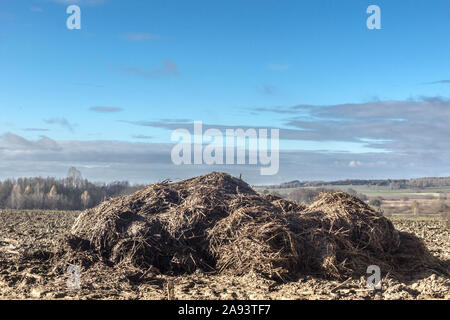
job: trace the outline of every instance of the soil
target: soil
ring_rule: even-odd
[[[450,278],[429,270],[415,275],[413,280],[404,282],[398,281],[387,275],[382,279],[382,289],[378,291],[366,289],[366,278],[349,278],[343,281],[331,280],[309,276],[301,277],[295,281],[283,283],[251,272],[241,276],[209,274],[203,271],[197,271],[189,275],[171,276],[160,274],[143,274],[137,270],[124,270],[124,274],[109,273],[107,267],[100,268],[91,268],[81,273],[81,289],[67,289],[67,274],[62,274],[58,277],[51,276],[52,267],[51,263],[41,263],[43,257],[55,249],[56,239],[61,238],[68,234],[79,212],[0,211],[0,299],[253,299],[400,299],[404,300],[425,299],[439,299],[450,300]],[[435,220],[420,221],[396,219],[392,221],[397,230],[412,233],[423,239],[429,251],[443,261],[450,261],[450,243],[449,230],[443,221]]]

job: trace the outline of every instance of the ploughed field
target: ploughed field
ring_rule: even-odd
[[[415,274],[412,280],[397,281],[388,275],[382,281],[382,291],[367,290],[365,278],[350,277],[344,280],[328,280],[321,277],[301,276],[293,281],[284,282],[251,272],[240,275],[221,274],[198,270],[192,273],[178,275],[156,274],[147,275],[127,269],[122,277],[115,272],[108,277],[107,266],[101,269],[92,268],[87,272],[81,271],[81,289],[67,289],[67,275],[63,272],[55,277],[52,263],[39,263],[48,253],[58,249],[59,239],[69,234],[70,229],[80,213],[56,211],[51,212],[37,211],[0,211],[0,299],[184,299],[446,299],[450,299],[450,279],[441,273],[430,270]],[[397,230],[412,233],[423,240],[431,254],[443,261],[450,261],[450,240],[448,228],[442,220],[425,220],[395,219],[391,221]],[[22,259],[28,255],[33,255],[28,259]]]

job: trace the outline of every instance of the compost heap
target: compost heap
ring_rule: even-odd
[[[383,273],[396,274],[406,274],[418,268],[439,268],[439,261],[429,254],[423,243],[412,235],[396,231],[391,222],[360,200],[343,192],[323,193],[311,205],[307,206],[272,196],[266,196],[256,193],[247,183],[228,174],[215,172],[206,175],[174,183],[166,182],[157,183],[133,194],[110,199],[80,214],[71,231],[71,235],[64,239],[65,253],[61,259],[66,263],[81,264],[85,269],[98,262],[120,268],[130,265],[143,271],[151,269],[166,274],[190,273],[198,269],[219,273],[243,274],[252,270],[266,276],[286,280],[304,273],[330,278],[339,278],[364,275],[369,265],[379,265]]]

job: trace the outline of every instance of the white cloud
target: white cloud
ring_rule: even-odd
[[[433,156],[425,157],[417,155],[383,154],[370,153],[357,155],[348,153],[301,151],[280,151],[280,170],[277,176],[261,176],[259,166],[241,165],[216,166],[200,165],[186,165],[176,166],[172,164],[170,156],[173,144],[114,141],[70,141],[54,140],[47,137],[42,137],[36,140],[30,140],[12,133],[7,133],[0,136],[0,179],[24,176],[64,176],[71,166],[83,168],[83,175],[90,180],[99,181],[129,180],[133,182],[145,183],[158,181],[169,178],[173,180],[182,179],[214,171],[224,171],[238,176],[242,172],[245,179],[253,184],[276,183],[297,179],[304,180],[328,180],[370,178],[405,178],[423,176],[441,176],[450,171],[450,162]]]
[[[350,161],[348,166],[352,168],[360,166],[362,166],[362,162],[353,160],[351,161]]]

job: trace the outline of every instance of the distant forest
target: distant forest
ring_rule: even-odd
[[[341,180],[329,182],[327,181],[304,181],[302,182],[297,180],[276,185],[264,186],[264,188],[269,189],[312,187],[347,186],[355,185],[388,186],[391,190],[408,189],[419,189],[435,187],[437,188],[446,187],[450,187],[450,177],[430,177],[428,178],[402,179],[392,180],[394,179],[376,180]]]
[[[11,179],[0,182],[0,209],[36,209],[59,210],[80,210],[93,207],[108,198],[120,195],[130,194],[144,187],[143,185],[136,185],[132,186],[126,181],[120,181],[107,184],[94,184],[83,178],[80,172],[75,168],[71,168],[68,173],[66,178],[62,179],[50,178],[27,178]]]
[[[75,168],[70,168],[66,178],[59,179],[50,177],[23,178],[0,181],[0,209],[34,209],[57,210],[81,210],[94,207],[106,199],[120,195],[130,194],[145,187],[145,185],[132,185],[127,181],[118,181],[106,184],[93,183],[83,178],[80,171]],[[277,185],[261,186],[265,189],[264,193],[268,193],[270,189],[297,188],[307,188],[292,191],[288,198],[296,201],[309,202],[320,192],[334,190],[334,186],[349,186],[363,185],[386,186],[393,190],[404,189],[414,189],[450,187],[450,177],[444,178],[424,178],[396,180],[389,179],[385,180],[343,180],[330,182],[324,181],[293,181]],[[347,192],[367,201],[367,196],[358,193],[350,187]]]

